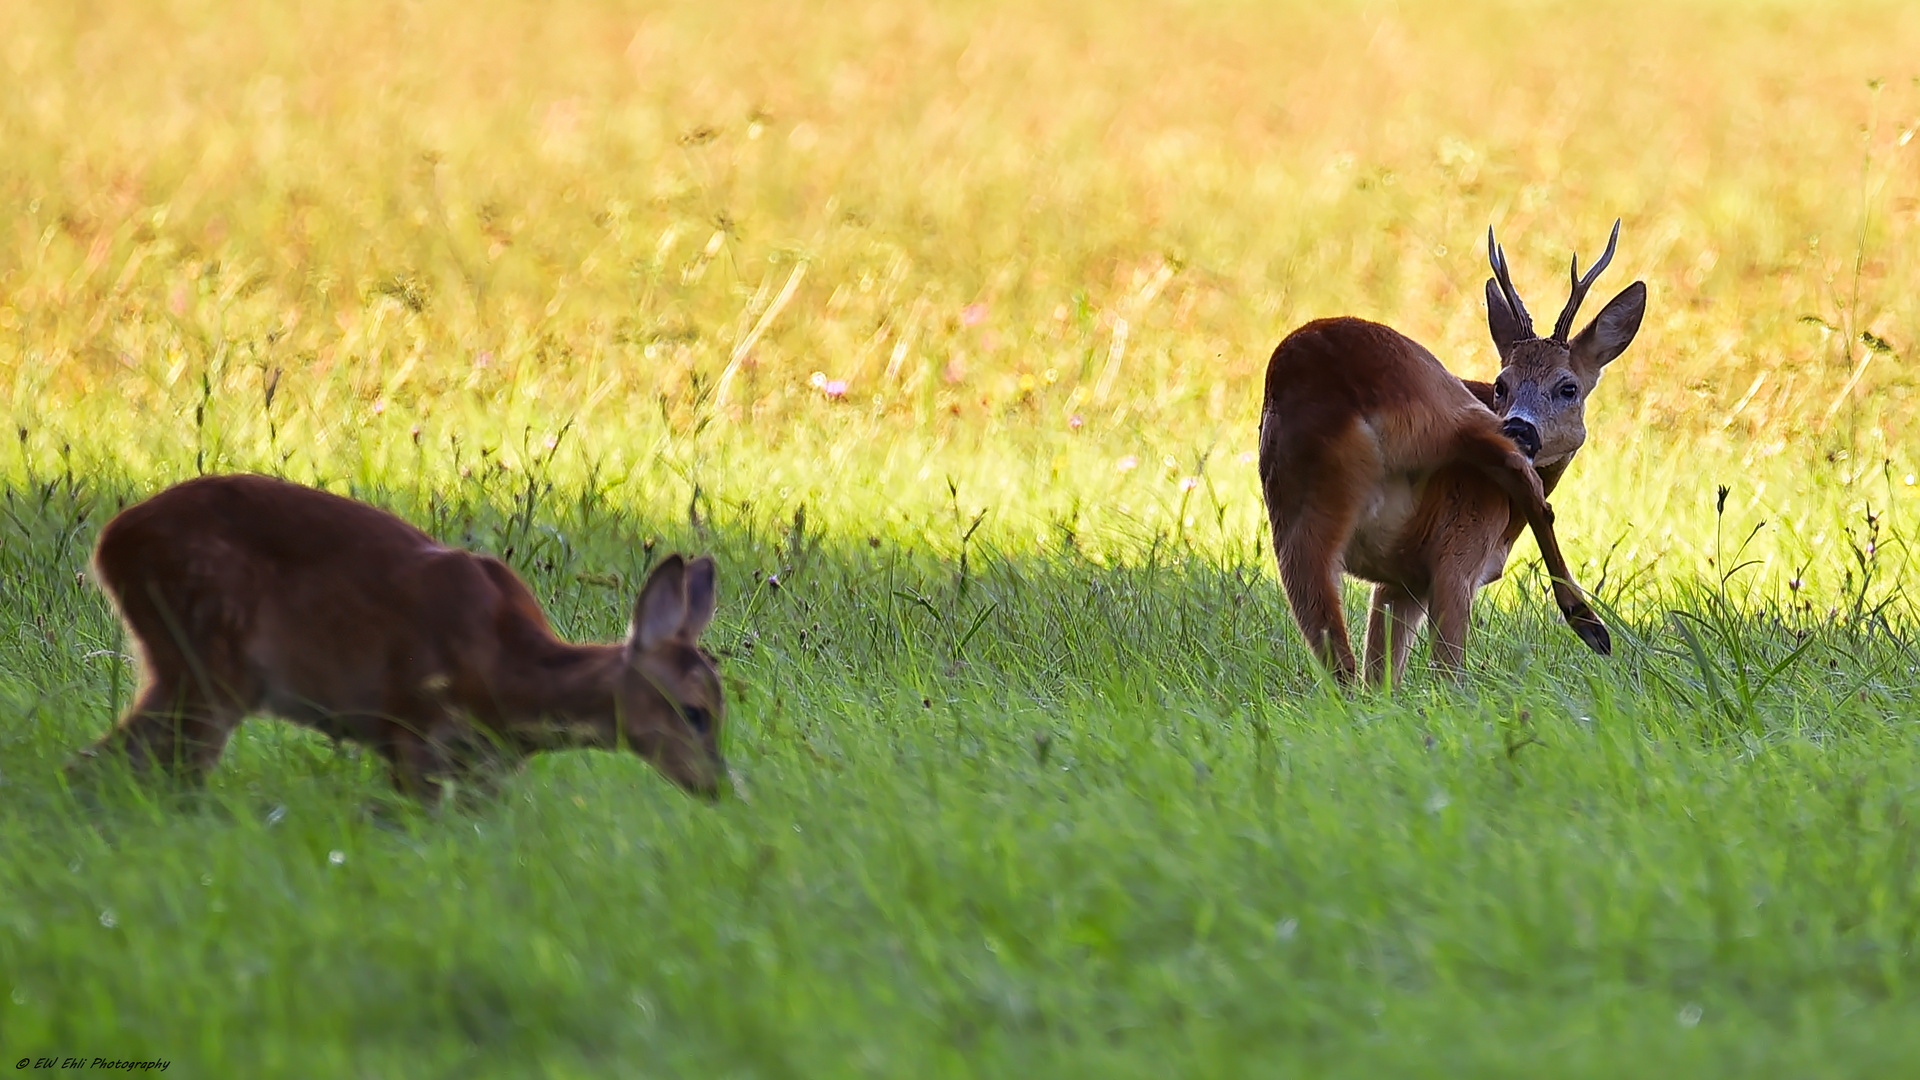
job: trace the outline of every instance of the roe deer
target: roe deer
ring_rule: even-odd
[[[1473,594],[1499,577],[1518,532],[1530,525],[1552,581],[1554,598],[1569,626],[1595,653],[1611,653],[1610,635],[1577,590],[1558,545],[1547,500],[1585,439],[1584,406],[1605,365],[1626,350],[1643,320],[1647,287],[1637,280],[1610,301],[1578,335],[1568,336],[1585,294],[1616,252],[1618,221],[1604,253],[1583,277],[1574,256],[1571,294],[1550,337],[1537,336],[1490,228],[1487,249],[1495,276],[1486,283],[1489,327],[1503,368],[1492,384],[1456,378],[1424,347],[1386,326],[1350,317],[1315,320],[1287,335],[1270,358],[1260,425],[1259,468],[1282,583],[1305,639],[1341,683],[1353,681],[1355,662],[1340,604],[1341,571],[1375,583],[1365,643],[1365,675],[1373,684],[1403,670],[1413,635],[1429,615],[1433,621],[1432,661],[1457,678],[1462,669]]]
[[[627,745],[687,791],[713,799],[726,766],[717,746],[725,702],[714,662],[697,644],[716,605],[714,562],[670,555],[653,570],[638,596],[625,643],[577,646],[555,637],[530,589],[499,559],[445,546],[385,510],[263,475],[228,475],[190,479],[124,511],[104,526],[94,556],[95,573],[130,631],[144,666],[144,688],[114,729],[86,754],[121,751],[136,770],[158,769],[198,782],[214,767],[232,731],[253,711],[270,713],[379,751],[399,790],[432,802],[445,795],[449,780],[487,788],[492,766],[516,766],[537,750]]]

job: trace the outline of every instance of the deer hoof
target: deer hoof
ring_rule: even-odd
[[[1603,656],[1609,656],[1613,653],[1610,634],[1605,625],[1591,609],[1583,604],[1567,613],[1567,621],[1577,636],[1594,652]]]

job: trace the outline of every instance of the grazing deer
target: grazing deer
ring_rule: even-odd
[[[1628,347],[1643,320],[1647,288],[1638,280],[1621,292],[1579,334],[1568,337],[1585,295],[1616,250],[1618,221],[1604,253],[1583,277],[1574,257],[1571,294],[1549,338],[1538,337],[1490,228],[1487,245],[1494,276],[1486,285],[1489,326],[1503,368],[1493,384],[1463,380],[1450,373],[1427,349],[1386,326],[1350,317],[1311,321],[1284,338],[1270,358],[1260,428],[1259,467],[1282,584],[1309,646],[1344,684],[1355,677],[1355,663],[1340,605],[1340,572],[1375,582],[1365,644],[1366,677],[1376,685],[1404,668],[1413,634],[1431,616],[1433,663],[1457,677],[1462,669],[1473,594],[1499,577],[1521,528],[1531,527],[1552,581],[1554,599],[1573,632],[1598,654],[1611,652],[1610,634],[1577,590],[1557,543],[1547,500],[1585,439],[1584,406],[1604,367]]]
[[[97,575],[132,635],[144,666],[145,686],[122,719],[87,755],[114,749],[140,771],[156,768],[198,782],[216,764],[231,733],[250,712],[266,712],[372,748],[385,757],[399,790],[436,802],[452,781],[485,789],[497,766],[516,766],[538,750],[627,746],[686,790],[713,799],[726,766],[717,746],[724,702],[715,664],[697,643],[716,609],[713,560],[670,555],[655,568],[638,594],[628,640],[615,645],[575,645],[556,638],[529,588],[499,559],[445,546],[387,511],[263,475],[228,475],[188,480],[126,510],[104,526],[93,561]]]

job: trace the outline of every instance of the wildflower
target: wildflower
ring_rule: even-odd
[[[1083,426],[1084,421],[1082,416],[1076,413],[1070,416],[1068,420],[1068,425],[1070,429],[1077,430]]]
[[[964,326],[972,327],[984,322],[988,311],[987,305],[983,302],[977,302],[968,305],[961,311],[961,321]]]
[[[1184,492],[1195,490],[1199,486],[1200,482],[1197,477],[1190,476],[1182,478],[1180,482],[1180,489]]]
[[[824,383],[822,390],[829,399],[837,400],[842,398],[848,393],[848,382],[843,379],[829,379]]]
[[[1123,457],[1116,462],[1116,471],[1124,473],[1132,470],[1138,467],[1139,463],[1139,458],[1135,455],[1130,454]]]

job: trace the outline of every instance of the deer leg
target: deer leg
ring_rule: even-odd
[[[524,753],[496,739],[439,703],[411,700],[388,714],[401,714],[390,724],[389,733],[381,751],[388,761],[394,786],[400,791],[429,805],[442,805],[450,794],[458,805],[469,806],[490,800],[524,761]]]
[[[1353,418],[1340,430],[1314,439],[1297,434],[1289,445],[1280,445],[1272,429],[1263,425],[1262,478],[1280,576],[1294,615],[1308,644],[1343,686],[1355,680],[1356,664],[1340,602],[1341,557],[1357,525],[1362,494],[1372,488],[1382,467],[1378,447],[1365,425]]]
[[[1396,679],[1403,678],[1413,638],[1426,617],[1425,607],[1408,589],[1399,585],[1377,584],[1373,591],[1364,651],[1366,678],[1370,685],[1383,685],[1390,675]]]
[[[525,754],[489,731],[470,723],[456,722],[442,728],[433,739],[449,765],[445,780],[453,783],[456,803],[471,809],[492,800],[499,794],[508,779],[525,764]]]
[[[1395,620],[1392,627],[1391,652],[1391,670],[1396,673],[1404,672],[1407,668],[1414,639],[1427,617],[1426,605],[1411,597],[1413,601],[1404,608],[1405,615]]]
[[[232,733],[250,711],[262,703],[263,689],[239,649],[246,632],[244,614],[219,605],[168,602],[157,581],[149,581],[143,590],[112,590],[143,660],[146,681],[138,696],[109,733],[82,755],[92,758],[107,750],[124,756],[135,772],[159,771],[196,785],[216,766]]]
[[[1551,525],[1551,512],[1549,507],[1543,524],[1532,526],[1552,581],[1555,600],[1567,624],[1593,652],[1605,656],[1612,652],[1610,633],[1574,584]]]
[[[1364,638],[1363,659],[1366,683],[1375,686],[1383,685],[1387,678],[1387,641],[1390,625],[1398,622],[1398,616],[1392,611],[1390,597],[1395,593],[1395,586],[1377,582],[1372,591],[1369,607],[1369,615]],[[1393,672],[1400,671],[1396,665]]]
[[[1358,515],[1351,494],[1335,484],[1315,493],[1320,496],[1319,505],[1309,504],[1302,513],[1283,523],[1278,512],[1272,515],[1278,570],[1293,613],[1309,647],[1342,685],[1352,684],[1357,667],[1340,601],[1340,556],[1353,530]]]
[[[1559,547],[1553,525],[1553,513],[1545,498],[1540,478],[1526,457],[1497,431],[1474,428],[1464,430],[1457,445],[1461,457],[1501,487],[1512,503],[1521,509],[1535,537],[1551,579],[1554,599],[1568,625],[1589,648],[1601,655],[1611,655],[1610,633],[1576,587]]]
[[[1276,543],[1281,579],[1294,615],[1309,646],[1341,684],[1349,684],[1354,680],[1356,663],[1340,603],[1338,555],[1339,547],[1311,534],[1299,535],[1305,530],[1295,530],[1294,534]]]
[[[83,754],[89,758],[105,753],[123,754],[136,773],[157,771],[198,785],[217,763],[232,732],[244,717],[243,709],[202,693],[191,678],[177,681],[155,680],[139,696],[113,730]]]
[[[445,781],[453,771],[450,763],[440,747],[422,734],[404,727],[396,727],[379,748],[389,764],[390,776],[395,788],[403,794],[430,806],[439,806],[445,794]]]
[[[1470,579],[1464,575],[1450,574],[1435,578],[1428,598],[1433,621],[1431,652],[1433,665],[1456,681],[1463,676],[1467,639],[1470,627],[1470,613],[1474,588]]]

